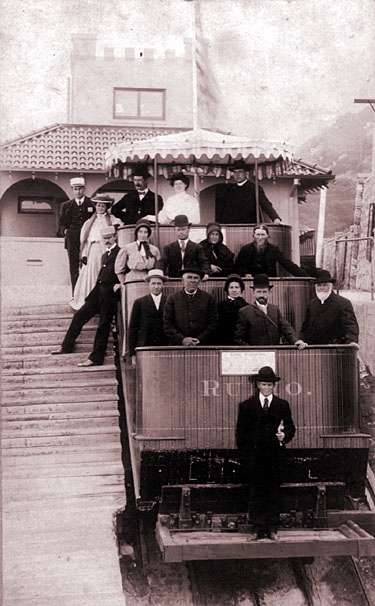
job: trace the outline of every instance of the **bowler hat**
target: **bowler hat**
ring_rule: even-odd
[[[106,194],[100,193],[98,194],[96,194],[91,200],[95,205],[99,202],[106,204],[108,206],[112,205],[114,201],[114,198],[112,198]]]
[[[164,281],[168,281],[169,279],[169,277],[164,275],[163,271],[160,269],[150,269],[146,277],[143,279],[147,282],[148,282],[152,279],[150,278],[158,278]]]
[[[330,272],[327,270],[321,269],[317,269],[316,272],[316,282],[317,284],[322,283],[327,283],[329,282],[333,284],[337,281],[335,280],[337,279],[331,278]]]
[[[174,223],[175,227],[180,227],[191,226],[191,224],[189,221],[187,216],[185,215],[176,215],[174,219]]]
[[[244,160],[242,160],[244,159],[234,160],[233,164],[228,166],[229,170],[233,172],[235,170],[242,170],[246,171],[248,168]]]
[[[203,278],[205,275],[205,271],[204,271],[200,269],[196,266],[193,265],[179,270],[179,276],[181,277],[186,273],[194,273],[200,276],[200,278]]]
[[[149,173],[146,165],[137,165],[134,169],[132,175],[133,177],[137,176],[142,177],[146,180],[151,177],[150,173]]]
[[[280,377],[276,376],[276,375],[273,369],[269,366],[263,366],[258,372],[258,374],[253,377],[254,381],[265,382],[270,382],[274,383],[280,381]]]
[[[274,285],[270,285],[268,275],[264,274],[256,274],[258,275],[254,276],[252,289],[259,288],[265,288],[272,289]]]
[[[236,282],[240,285],[242,293],[245,289],[245,285],[241,277],[237,274],[230,274],[226,280],[224,287],[224,291],[228,293],[229,286],[232,282]]]

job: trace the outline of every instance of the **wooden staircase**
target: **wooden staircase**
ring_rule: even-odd
[[[77,363],[86,359],[92,347],[96,326],[95,318],[81,332],[74,354],[53,356],[49,353],[60,346],[73,314],[68,305],[3,310],[2,315],[2,456],[3,574],[3,606],[124,606],[125,598],[123,594],[115,532],[115,514],[125,508],[125,493],[117,399],[117,385],[112,344],[109,343],[105,364],[100,367],[78,368]]]

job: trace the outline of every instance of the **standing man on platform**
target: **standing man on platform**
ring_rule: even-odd
[[[266,538],[278,541],[277,531],[279,520],[280,496],[280,485],[282,481],[282,473],[285,461],[285,444],[291,441],[295,433],[295,427],[288,402],[274,395],[275,383],[280,380],[271,367],[265,366],[260,369],[254,380],[257,385],[258,393],[245,401],[240,403],[236,431],[236,440],[243,468],[243,479],[250,484],[249,514],[253,525],[255,540]]]
[[[79,272],[80,250],[80,232],[84,222],[93,216],[95,208],[90,199],[85,196],[85,179],[82,177],[75,177],[69,181],[75,197],[72,199],[63,203],[59,220],[59,232],[64,235],[65,241],[65,247],[68,253],[72,292],[73,294],[75,285],[77,281]]]
[[[115,313],[121,287],[119,280],[114,270],[116,257],[120,249],[117,243],[116,231],[114,226],[109,226],[101,230],[101,235],[107,250],[103,255],[101,260],[102,266],[95,286],[86,298],[84,305],[74,314],[69,328],[59,350],[51,351],[52,355],[67,354],[73,353],[76,340],[80,334],[83,327],[95,315],[99,314],[99,322],[95,337],[93,349],[87,360],[77,365],[82,367],[97,366],[102,365],[104,361],[112,320]]]
[[[231,169],[235,183],[230,183],[224,186],[217,186],[216,203],[216,222],[227,224],[253,224],[258,222],[256,208],[256,185],[248,180],[246,174],[246,165],[243,159],[234,162]],[[268,218],[276,224],[280,224],[281,220],[279,216],[266,196],[262,187],[258,186],[259,196],[259,201],[260,221],[267,221]],[[263,217],[263,213],[268,217]]]
[[[150,176],[146,167],[139,167],[134,170],[133,179],[135,191],[131,191],[121,198],[117,203],[112,206],[111,214],[120,219],[126,225],[135,225],[139,219],[145,218],[148,215],[155,215],[155,193],[148,188],[148,180]],[[157,206],[159,212],[163,205],[162,197],[158,194],[157,201]]]

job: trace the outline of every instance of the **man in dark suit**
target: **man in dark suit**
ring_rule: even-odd
[[[306,345],[303,341],[298,340],[293,328],[283,316],[279,308],[275,305],[268,303],[270,292],[273,287],[269,282],[268,276],[264,274],[260,274],[254,277],[253,288],[255,301],[251,304],[239,310],[238,318],[234,338],[235,344],[240,345],[250,345],[254,346],[269,345],[279,345],[281,337],[288,343],[295,345],[302,350]]]
[[[189,239],[190,229],[191,224],[186,215],[177,215],[174,220],[175,229],[177,237],[177,240],[168,245],[163,248],[161,259],[157,261],[155,268],[162,269],[164,273],[170,277],[179,277],[181,269],[188,267],[196,267],[203,272],[203,279],[207,279],[211,271],[210,263],[205,255],[203,247],[199,244],[194,242]]]
[[[315,286],[316,296],[307,303],[306,315],[299,336],[309,344],[357,344],[359,336],[359,328],[352,304],[349,300],[333,292],[333,285],[336,280],[331,278],[329,271],[322,269],[318,269],[316,273],[316,282]]]
[[[168,279],[161,270],[155,269],[151,269],[145,279],[148,284],[150,293],[135,300],[132,309],[128,330],[128,346],[129,354],[132,358],[132,363],[135,364],[135,348],[147,346],[163,346],[169,344],[163,328],[163,314],[166,297],[163,293],[163,288],[164,282]]]
[[[277,225],[281,221],[279,216],[266,196],[262,187],[258,186],[259,196],[259,205],[260,215],[258,220],[256,209],[256,185],[248,180],[246,174],[246,164],[242,159],[234,162],[231,168],[235,183],[231,183],[217,186],[216,195],[216,221],[228,224],[247,224],[256,223],[260,220],[267,221],[267,217]]]
[[[277,533],[279,519],[280,487],[283,467],[285,463],[285,444],[291,441],[295,433],[295,428],[288,402],[274,395],[275,383],[280,380],[271,367],[266,366],[261,368],[254,378],[257,385],[257,394],[239,404],[239,408],[236,431],[236,440],[241,459],[244,481],[250,485],[249,511],[254,531],[254,539],[268,538],[272,540],[278,540]]]
[[[278,275],[277,270],[277,263],[294,276],[301,277],[306,277],[307,275],[301,268],[285,256],[283,252],[279,248],[268,241],[269,235],[269,231],[267,225],[256,225],[253,230],[253,242],[243,246],[240,250],[235,263],[235,271],[240,275],[244,277],[251,277],[260,274],[266,274],[271,277],[275,277]]]
[[[101,235],[107,248],[101,259],[102,266],[95,286],[86,298],[85,303],[74,315],[60,349],[52,352],[53,355],[73,353],[76,340],[84,326],[94,315],[99,314],[99,322],[95,337],[93,349],[87,360],[77,365],[85,367],[102,365],[104,361],[111,324],[115,312],[121,286],[114,270],[115,260],[120,249],[118,245],[114,226],[109,226],[101,230]]]
[[[162,196],[158,195],[157,200],[157,213],[155,213],[155,193],[148,188],[148,180],[150,176],[145,167],[138,167],[133,174],[133,179],[135,190],[128,193],[115,204],[112,207],[111,214],[123,221],[124,225],[135,225],[139,219],[145,218],[148,215],[156,215],[163,206]]]
[[[59,220],[59,231],[65,238],[65,247],[68,253],[70,274],[73,294],[74,288],[78,278],[79,270],[80,240],[80,233],[83,223],[88,219],[92,217],[96,209],[90,199],[84,195],[85,189],[85,179],[81,177],[77,177],[70,180],[70,184],[75,197],[72,199],[63,203]]]
[[[188,267],[180,271],[182,279],[183,288],[179,291],[170,295],[165,303],[163,320],[164,324],[164,331],[171,345],[181,345],[188,346],[207,345],[214,344],[215,340],[215,333],[218,322],[218,315],[216,301],[212,295],[198,288],[200,280],[204,275],[202,271],[193,267]]]

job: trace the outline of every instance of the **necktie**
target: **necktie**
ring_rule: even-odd
[[[186,248],[186,245],[184,241],[181,241],[181,251],[184,252]]]
[[[263,410],[266,411],[267,411],[269,407],[269,402],[268,398],[266,398],[264,399],[264,403]]]

